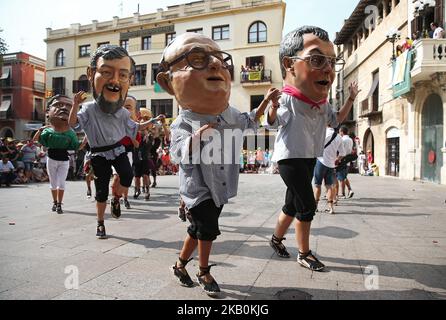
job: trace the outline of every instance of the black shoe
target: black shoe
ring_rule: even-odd
[[[92,195],[91,190],[92,189],[88,189],[87,194],[87,199],[90,199]]]
[[[157,184],[156,182],[152,182],[154,183],[150,186],[153,188],[154,188],[158,185]]]
[[[114,197],[111,201],[111,214],[113,218],[118,219],[119,219],[121,215],[121,211],[119,199],[118,199]]]
[[[131,209],[130,203],[129,203],[128,199],[124,198],[124,204],[126,209]]]
[[[208,283],[204,281],[204,276],[210,273],[210,271],[211,267],[216,265],[211,265],[205,268],[201,267],[200,268],[200,273],[196,275],[197,281],[208,296],[213,297],[217,296],[220,291],[221,293],[218,283],[213,278],[212,282]]]
[[[52,207],[52,211],[55,212],[57,211],[57,202],[54,202]]]
[[[304,254],[299,251],[297,261],[300,265],[313,271],[323,271],[325,267],[325,265],[318,260],[312,253],[311,250],[308,253]],[[313,258],[311,259],[307,258],[309,257]]]
[[[133,199],[136,199],[140,196],[141,192],[142,191],[138,188],[135,188],[135,192],[133,197],[135,198]]]
[[[62,205],[61,203],[57,203],[56,210],[58,215],[59,214],[63,214]]]
[[[193,258],[190,259],[186,261],[181,260],[183,265],[182,267],[177,267],[177,263],[171,267],[172,272],[179,282],[181,286],[188,287],[193,287],[194,285],[193,281],[192,280],[188,274],[185,268],[186,266]]]
[[[147,192],[144,199],[147,201],[151,200],[150,199],[150,194],[151,193]]]
[[[97,231],[96,235],[98,238],[99,239],[107,239],[106,232],[104,224],[99,224],[97,227]]]
[[[274,250],[277,255],[282,258],[289,258],[290,256],[286,248],[281,241],[286,240],[286,238],[279,239],[274,235],[273,234],[272,238],[269,243],[270,243],[270,245]]]

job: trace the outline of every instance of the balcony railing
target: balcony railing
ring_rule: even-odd
[[[261,71],[245,71],[240,72],[240,76],[241,82],[243,85],[270,84],[272,83],[272,77],[271,79],[272,71],[270,70],[265,70]]]
[[[13,80],[12,82],[11,78],[7,78],[9,79],[1,80],[0,81],[0,88],[7,89],[5,88],[9,88],[13,86]]]
[[[45,92],[45,83],[40,82],[36,81],[33,81],[33,87],[35,91],[44,92]]]
[[[446,39],[423,39],[417,43],[413,49],[415,54],[413,62],[413,67],[411,71],[412,83],[425,80],[430,80],[432,74],[446,72]]]

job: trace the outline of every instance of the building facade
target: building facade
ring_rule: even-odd
[[[446,39],[432,39],[423,37],[429,37],[429,23],[435,21],[445,27],[445,0],[430,1],[394,0],[361,0],[336,37],[335,43],[338,47],[338,54],[346,60],[346,67],[339,76],[332,90],[334,103],[340,106],[348,96],[348,86],[352,81],[357,81],[361,90],[351,115],[347,123],[358,138],[362,151],[371,150],[381,175],[394,176],[404,179],[429,181],[446,185],[446,134],[445,130],[446,112],[446,64],[445,59]],[[398,51],[398,45],[403,46],[407,38],[417,31],[423,36],[413,44],[411,49],[402,53]]]
[[[3,55],[3,63],[1,71],[0,86],[0,137],[13,137],[19,139],[26,139],[31,137],[33,131],[41,127],[45,121],[45,61],[23,52],[20,52]]]
[[[80,89],[90,89],[86,75],[90,53],[102,44],[108,43],[125,47],[136,62],[135,80],[129,91],[138,101],[138,106],[150,108],[155,115],[162,113],[174,118],[178,115],[179,109],[176,101],[159,87],[156,81],[156,72],[162,53],[168,42],[180,34],[187,32],[198,32],[213,38],[222,49],[233,56],[234,68],[232,91],[230,103],[241,111],[246,112],[259,105],[268,89],[272,86],[281,87],[282,83],[278,54],[283,29],[286,4],[280,0],[204,0],[167,7],[167,10],[159,9],[156,13],[146,14],[135,13],[133,17],[123,18],[114,17],[112,21],[102,22],[94,21],[88,25],[73,24],[67,29],[55,30],[47,29],[47,87],[51,94],[64,93],[71,96]],[[246,70],[247,65],[251,70]]]

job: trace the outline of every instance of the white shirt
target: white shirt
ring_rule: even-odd
[[[342,139],[344,151],[344,155],[347,155],[352,153],[353,147],[353,141],[348,135],[344,135],[343,137],[342,135]]]
[[[434,31],[433,35],[433,39],[442,39],[444,36],[444,32],[443,28],[439,27],[437,27]]]
[[[275,129],[279,127],[279,131],[276,140],[274,153],[272,159],[273,162],[278,162],[285,159],[301,158],[306,159],[316,158],[323,155],[326,130],[327,125],[334,127],[338,126],[337,119],[337,115],[329,103],[320,105],[320,109],[312,108],[312,106],[287,94],[283,93],[280,102],[280,107],[277,112],[277,117],[275,123],[270,126],[268,122],[268,115],[269,107],[265,112],[264,123],[266,127]]]
[[[325,166],[329,168],[336,168],[335,163],[337,158],[337,154],[339,151],[339,156],[345,156],[343,145],[343,141],[340,135],[337,134],[335,139],[324,149],[323,157],[316,158]],[[326,131],[325,145],[331,140],[334,133],[334,128],[327,128]]]
[[[10,160],[5,165],[2,160],[1,162],[0,160],[0,172],[7,173],[14,170],[14,167]]]

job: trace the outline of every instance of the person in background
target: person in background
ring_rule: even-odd
[[[77,150],[79,146],[79,142],[76,134],[70,127],[68,123],[68,118],[72,107],[73,101],[68,96],[62,95],[56,95],[49,99],[47,103],[47,111],[50,125],[41,127],[36,133],[33,140],[40,143],[44,146],[48,148],[47,166],[53,203],[51,210],[60,214],[64,213],[62,207],[65,190],[65,183],[69,169],[69,157],[68,150]],[[42,181],[46,179],[46,174],[43,172],[43,168],[35,168],[34,173],[36,179]]]
[[[6,187],[10,187],[11,183],[13,182],[15,178],[15,174],[14,173],[15,169],[13,165],[9,159],[6,155],[4,155],[1,162],[0,163],[0,186],[4,183]]]
[[[433,33],[432,39],[443,39],[444,37],[444,30],[442,27],[441,28],[437,22],[432,22],[430,25],[431,29]]]

